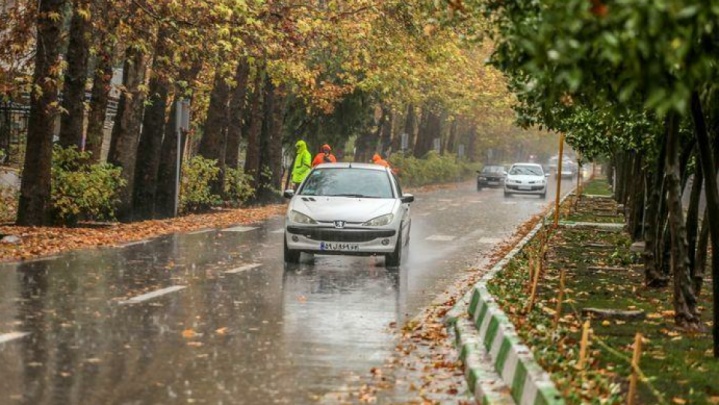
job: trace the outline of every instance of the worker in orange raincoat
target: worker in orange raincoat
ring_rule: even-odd
[[[312,162],[312,167],[316,166],[323,163],[336,163],[337,161],[336,157],[331,153],[331,148],[328,144],[324,144],[321,148],[321,152],[316,155]]]
[[[390,167],[389,163],[385,160],[377,153],[376,152],[372,158],[372,161],[374,164],[378,164],[383,166],[386,167],[390,168]]]

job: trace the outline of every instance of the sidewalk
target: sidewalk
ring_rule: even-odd
[[[490,361],[502,376],[517,403],[574,403],[599,401],[610,404],[626,403],[636,334],[641,333],[643,348],[639,358],[639,373],[635,404],[671,403],[719,404],[719,387],[716,383],[719,365],[711,356],[711,280],[705,280],[699,300],[701,316],[707,327],[703,332],[688,332],[675,326],[671,287],[653,290],[643,286],[643,267],[638,255],[630,251],[631,240],[623,230],[623,220],[604,180],[596,180],[586,186],[587,195],[567,199],[561,207],[562,221],[556,230],[538,226],[525,245],[499,263],[497,276],[486,278],[476,285],[469,304],[470,318],[480,331],[480,339],[475,345],[484,346],[491,355]],[[533,363],[548,371],[553,387],[544,381],[542,369],[534,369]],[[587,343],[582,344],[586,321]],[[536,391],[527,389],[527,384],[537,386]],[[534,396],[545,389],[550,389],[545,394]]]

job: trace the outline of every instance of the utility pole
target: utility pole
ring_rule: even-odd
[[[559,154],[557,166],[556,179],[556,191],[554,223],[555,228],[558,226],[560,210],[561,183],[562,173],[563,152],[564,144],[564,133],[560,133],[559,150]]]

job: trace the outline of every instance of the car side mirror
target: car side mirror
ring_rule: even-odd
[[[508,172],[507,174],[507,171],[504,171],[502,172],[504,176],[507,176]]]
[[[283,193],[284,198],[290,199],[294,197],[295,193],[295,191],[291,189],[286,189]]]
[[[410,194],[404,194],[401,198],[402,203],[410,203],[414,202],[415,198],[414,195]]]
[[[477,170],[476,171],[477,174],[481,174],[481,171]]]
[[[545,173],[545,177],[548,177],[546,178],[550,177],[550,175],[548,172],[546,175]]]

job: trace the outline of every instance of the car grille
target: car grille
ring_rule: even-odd
[[[289,226],[286,230],[292,234],[301,235],[313,240],[332,242],[367,242],[379,238],[385,238],[395,236],[396,230],[345,229],[323,228],[307,228],[303,227]]]

